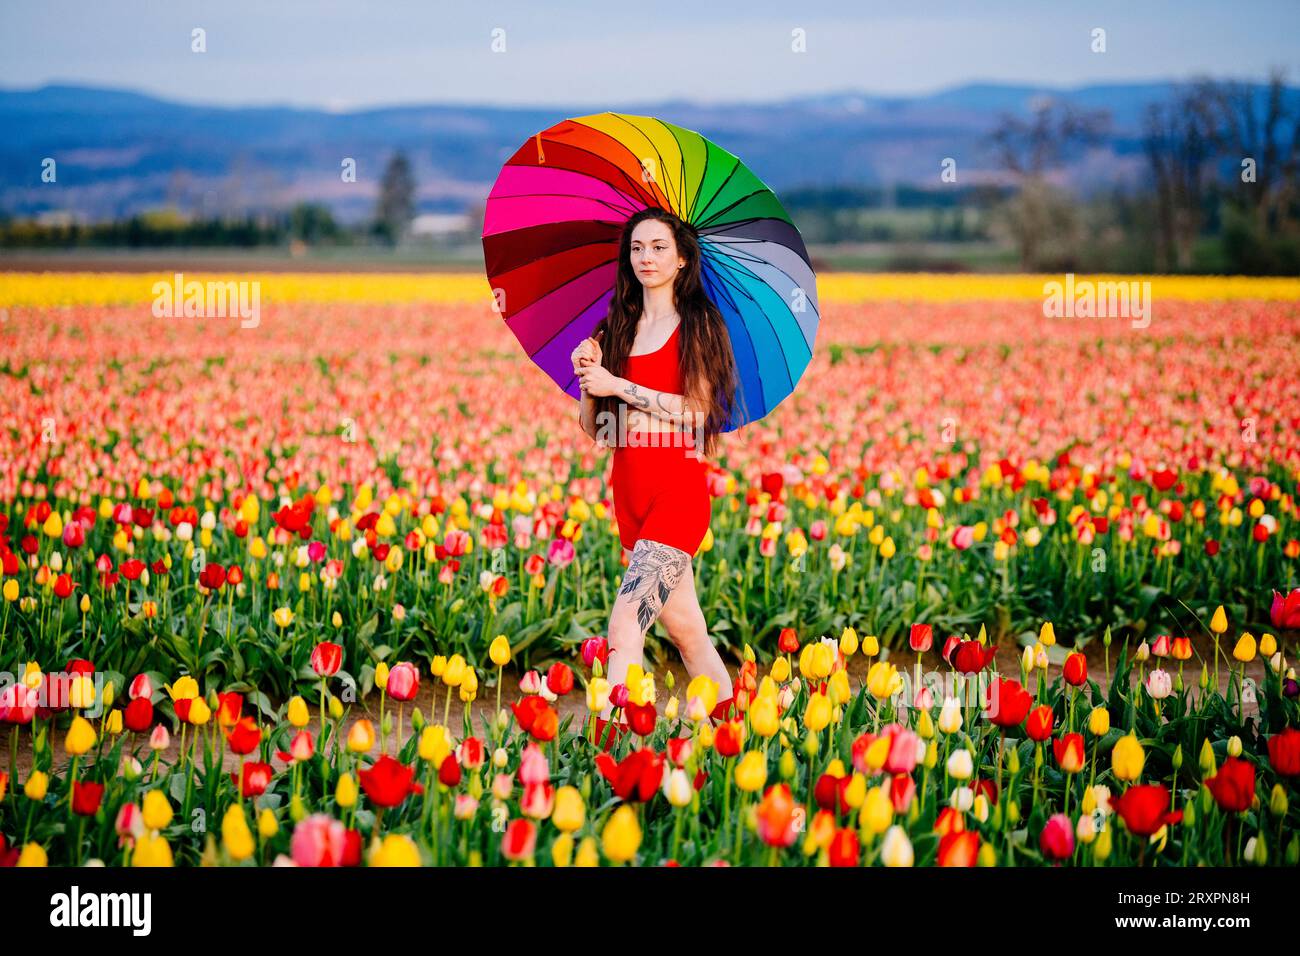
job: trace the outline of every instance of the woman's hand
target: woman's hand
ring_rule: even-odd
[[[574,373],[578,374],[583,367],[590,365],[601,365],[603,356],[599,343],[594,338],[585,338],[571,354]]]
[[[618,392],[623,380],[613,375],[609,370],[598,364],[583,365],[577,372],[581,388],[589,395],[595,397],[611,396]]]

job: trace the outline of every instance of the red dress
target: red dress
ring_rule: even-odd
[[[675,547],[693,556],[703,540],[709,526],[713,504],[707,488],[707,464],[695,451],[696,437],[693,431],[656,433],[637,430],[627,432],[627,443],[615,446],[611,478],[612,494],[621,543],[630,550],[640,538]],[[623,377],[636,384],[672,394],[683,394],[678,345],[680,321],[663,347],[649,354],[628,356]]]

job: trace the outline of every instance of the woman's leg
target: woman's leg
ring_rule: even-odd
[[[679,652],[690,678],[706,674],[718,684],[718,700],[724,700],[732,696],[732,683],[726,666],[709,636],[706,621],[698,600],[693,573],[693,565],[688,565],[685,582],[672,593],[661,612],[660,618]]]
[[[609,652],[607,678],[611,686],[625,682],[629,666],[634,663],[643,664],[644,636],[671,596],[690,575],[691,557],[680,549],[642,538],[637,540],[612,609],[608,629]],[[599,715],[608,720],[613,707],[607,706]]]

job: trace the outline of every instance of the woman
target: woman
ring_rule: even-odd
[[[584,431],[600,444],[615,446],[611,485],[626,570],[609,619],[607,679],[612,687],[624,682],[631,663],[641,663],[646,632],[656,619],[662,620],[691,677],[706,673],[720,688],[713,718],[724,719],[731,715],[732,687],[727,669],[710,639],[696,592],[692,559],[708,529],[711,506],[704,455],[715,455],[718,435],[732,415],[732,403],[738,393],[735,363],[724,318],[702,288],[700,244],[694,228],[670,212],[652,206],[631,216],[622,232],[615,290],[607,316],[571,355],[581,389],[580,420]],[[596,722],[597,738],[608,748],[615,734],[605,730],[612,708],[607,704]]]

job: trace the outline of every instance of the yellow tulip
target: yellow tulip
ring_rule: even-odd
[[[1244,663],[1251,661],[1255,658],[1257,649],[1255,638],[1248,631],[1240,637],[1235,646],[1233,652],[1233,658]]]
[[[158,789],[153,789],[145,793],[142,803],[142,818],[147,828],[154,830],[163,830],[171,821],[174,814],[172,806],[163,791]]]
[[[1131,732],[1116,742],[1112,751],[1112,768],[1117,778],[1127,781],[1136,781],[1141,774],[1145,760],[1145,753],[1141,744],[1135,735]]]
[[[854,628],[846,626],[842,631],[839,644],[841,653],[847,658],[852,656],[857,650],[859,646],[858,638]]]
[[[310,719],[307,705],[301,696],[295,695],[290,699],[287,709],[287,719],[292,726],[300,728],[306,726]]]
[[[876,656],[879,652],[878,638],[874,635],[867,635],[862,640],[860,649],[863,655],[869,657]]]
[[[386,662],[381,661],[376,665],[374,675],[374,685],[381,690],[386,690],[387,683],[390,669]]]
[[[42,801],[45,797],[48,787],[48,775],[38,770],[33,770],[29,775],[24,787],[24,794],[33,801]]]
[[[576,831],[583,825],[585,818],[585,805],[582,795],[575,787],[567,785],[557,789],[551,818],[556,827],[563,831],[570,832]]]
[[[415,843],[405,834],[387,834],[376,848],[372,850],[369,859],[369,865],[373,867],[417,867],[421,865],[420,855]]]
[[[688,683],[685,697],[688,703],[693,698],[700,698],[706,712],[711,714],[716,706],[719,690],[718,684],[706,674],[699,674]]]
[[[273,838],[279,832],[279,826],[274,813],[268,808],[264,808],[258,816],[258,828],[259,836],[264,840]]]
[[[204,726],[211,718],[212,714],[211,709],[205,700],[200,697],[195,697],[191,705],[188,717],[190,724],[194,726]]]
[[[859,822],[870,832],[877,835],[883,833],[891,826],[893,819],[893,806],[890,798],[883,787],[876,786],[870,789],[867,793],[859,814]]]
[[[357,784],[350,772],[344,772],[340,777],[336,787],[335,798],[340,807],[347,808],[354,806],[358,796]]]
[[[69,755],[78,756],[85,754],[93,747],[96,741],[96,736],[93,726],[84,718],[79,715],[74,717],[65,740],[65,749]]]
[[[588,709],[592,713],[599,714],[608,704],[611,688],[607,680],[602,677],[593,677],[588,683],[586,696]]]
[[[48,867],[47,854],[41,845],[30,841],[23,848],[15,864],[16,867],[39,868]]]
[[[595,867],[599,865],[599,859],[596,839],[591,836],[587,836],[580,843],[573,864],[578,867]]]
[[[551,849],[552,862],[555,867],[562,868],[567,867],[572,863],[574,847],[572,834],[565,832],[553,842]]]
[[[623,863],[629,862],[634,858],[642,840],[642,831],[634,810],[625,802],[619,806],[610,817],[601,833],[601,845],[605,856],[612,861]]]
[[[883,661],[878,661],[872,665],[868,672],[867,682],[869,692],[878,700],[885,700],[897,694],[902,688],[902,678],[895,666]]]
[[[1225,611],[1222,605],[1218,605],[1212,617],[1210,624],[1210,628],[1214,633],[1219,634],[1226,632],[1228,624]]]
[[[773,697],[760,695],[751,705],[748,713],[751,725],[755,733],[765,738],[770,738],[776,734],[779,728],[779,710],[777,702]]]
[[[1089,717],[1089,730],[1095,737],[1102,737],[1110,730],[1110,720],[1108,711],[1105,707],[1099,706],[1091,711]]]
[[[292,624],[294,617],[293,611],[288,606],[281,606],[273,611],[273,619],[275,624],[281,628],[285,628]]]
[[[823,694],[814,693],[810,698],[806,707],[803,720],[804,725],[809,731],[818,732],[826,727],[830,722],[833,706],[828,696]]]
[[[134,849],[131,855],[131,867],[170,867],[174,865],[172,851],[166,839],[158,833],[147,833],[135,841]]]
[[[790,668],[787,658],[783,656],[779,656],[773,661],[770,671],[771,678],[778,683],[782,683],[789,679],[790,673]]]
[[[747,751],[735,767],[734,775],[738,787],[745,792],[756,792],[761,789],[767,778],[766,758],[760,751]]]
[[[441,676],[443,683],[450,687],[458,687],[464,679],[466,667],[466,663],[463,657],[458,653],[452,655],[447,661],[445,670]]]
[[[170,686],[164,685],[173,701],[187,699],[194,699],[199,697],[199,689],[196,680],[187,674],[179,678]]]
[[[495,665],[499,667],[504,667],[510,661],[511,655],[511,649],[508,641],[504,634],[500,634],[495,637],[490,646],[489,651],[490,658]]]
[[[447,732],[447,728],[439,724],[431,724],[424,727],[419,738],[418,754],[421,759],[432,764],[439,768],[452,748]]]
[[[233,860],[240,861],[249,858],[255,850],[255,844],[241,804],[232,802],[222,819],[222,839],[225,850]]]

